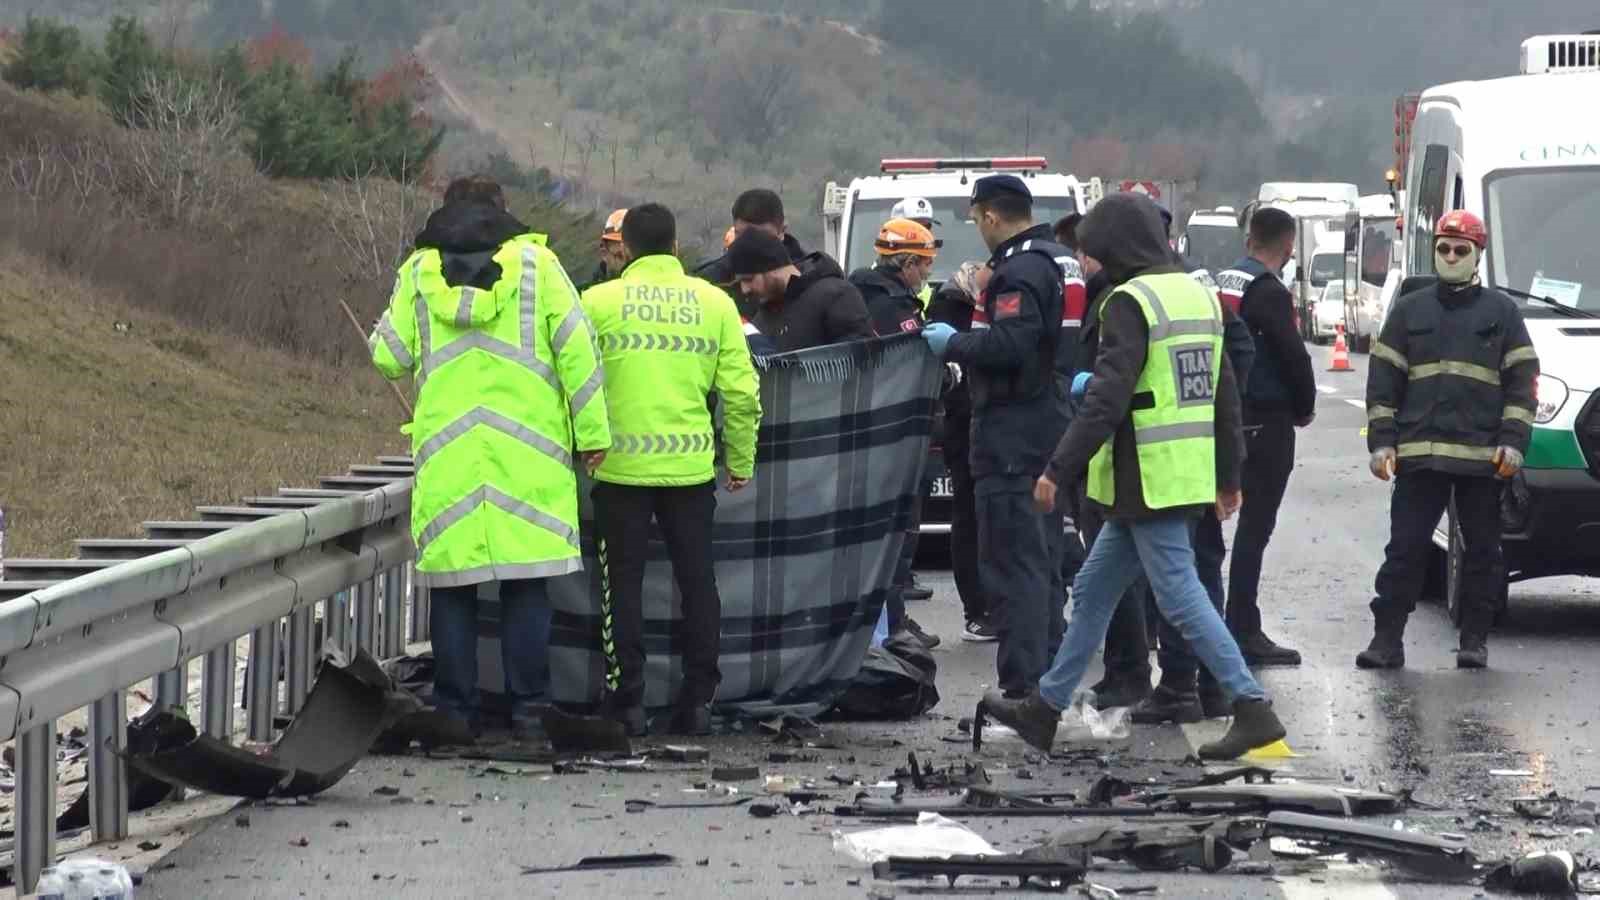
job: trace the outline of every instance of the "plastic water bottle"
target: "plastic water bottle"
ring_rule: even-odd
[[[889,624],[887,603],[885,603],[881,609],[881,613],[874,630],[871,642],[871,647],[881,647],[887,638],[889,633]]]
[[[74,859],[42,871],[37,891],[40,900],[133,900],[134,894],[132,880],[126,868],[119,864],[97,859]]]

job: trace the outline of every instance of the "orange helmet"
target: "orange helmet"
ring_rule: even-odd
[[[606,241],[620,242],[622,239],[621,230],[627,209],[616,209],[607,217],[602,231],[601,240]]]
[[[722,240],[723,248],[725,252],[731,245],[737,236],[736,227],[730,226],[725,233]]]
[[[931,259],[936,257],[938,249],[942,246],[942,241],[935,239],[932,232],[926,227],[912,220],[903,218],[894,218],[885,223],[880,230],[874,245],[879,254],[885,256],[908,254]]]
[[[1466,210],[1454,210],[1440,217],[1434,236],[1435,240],[1442,238],[1455,238],[1470,241],[1481,249],[1485,247],[1487,238],[1485,226],[1480,218]]]

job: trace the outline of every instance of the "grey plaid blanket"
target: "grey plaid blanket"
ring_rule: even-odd
[[[758,358],[763,416],[759,435],[756,479],[750,488],[737,494],[719,493],[714,542],[717,578],[722,601],[719,711],[762,717],[786,713],[813,716],[824,713],[858,671],[870,641],[921,483],[942,368],[917,334],[897,336]],[[601,606],[587,485],[581,486],[585,572],[552,581],[551,699],[564,705],[585,706],[599,700],[608,662],[601,646]],[[666,707],[678,691],[682,663],[675,650],[682,610],[663,543],[654,540],[645,578],[646,706]],[[502,690],[495,604],[484,602],[480,634],[480,687],[489,693]]]

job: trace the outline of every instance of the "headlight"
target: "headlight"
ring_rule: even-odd
[[[1535,387],[1536,393],[1536,407],[1535,424],[1545,424],[1555,419],[1566,403],[1570,393],[1566,383],[1552,376],[1540,374],[1537,378]]]

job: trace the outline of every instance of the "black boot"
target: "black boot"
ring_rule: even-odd
[[[669,724],[669,734],[684,736],[703,736],[712,734],[710,708],[704,704],[680,704],[676,706]]]
[[[1035,689],[1019,699],[1010,699],[997,689],[986,694],[981,702],[984,711],[992,719],[1013,729],[1030,745],[1048,755],[1061,719],[1061,713],[1046,703]]]
[[[1253,667],[1262,666],[1299,666],[1302,661],[1300,653],[1296,650],[1279,645],[1262,632],[1258,631],[1253,634],[1243,636],[1237,642],[1240,650],[1248,665]]]
[[[1269,701],[1240,699],[1234,703],[1234,719],[1227,733],[1218,741],[1200,746],[1197,752],[1201,759],[1229,760],[1236,759],[1253,750],[1283,739],[1286,735],[1286,730],[1274,712]]]
[[[1456,657],[1456,664],[1458,669],[1480,669],[1487,668],[1488,662],[1487,634],[1479,632],[1471,632],[1463,631],[1460,640],[1460,645]]]
[[[1204,716],[1197,694],[1180,692],[1161,684],[1144,700],[1132,709],[1130,716],[1133,722],[1139,724],[1160,724],[1169,722],[1181,724],[1200,722]]]
[[[1367,649],[1358,654],[1356,661],[1357,667],[1363,669],[1396,669],[1404,666],[1404,630],[1406,619],[1387,617],[1376,619],[1374,635]]]
[[[629,737],[642,737],[648,735],[648,720],[642,704],[628,704],[609,697],[602,702],[602,707],[599,713],[602,717],[621,723]]]
[[[1141,678],[1107,678],[1094,687],[1094,705],[1097,710],[1137,706],[1151,695],[1148,672]]]

